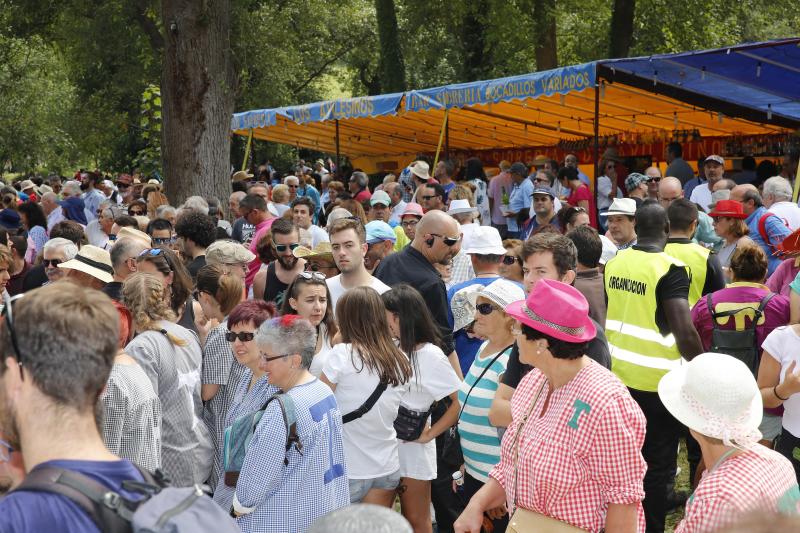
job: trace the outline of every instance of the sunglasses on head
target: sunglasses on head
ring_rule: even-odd
[[[281,253],[285,253],[288,249],[293,251],[294,250],[299,246],[299,243],[283,244],[274,244],[273,242],[273,246],[277,252]]]
[[[496,310],[500,308],[490,303],[482,303],[477,305],[476,304],[476,309],[479,313],[483,315],[487,315],[491,314],[491,313]]]
[[[239,333],[228,331],[225,334],[226,341],[231,342],[235,342],[237,339],[241,342],[249,342],[254,339],[255,333],[253,332],[239,332]]]
[[[299,277],[305,280],[314,280],[318,281],[325,282],[326,278],[322,273],[314,271],[303,271],[298,274],[298,278]]]
[[[48,260],[43,258],[42,263],[47,269],[47,267],[51,267],[55,268],[56,267],[63,262],[59,259],[52,259]]]
[[[461,239],[461,237],[446,237],[442,235],[438,234],[431,233],[430,235],[435,238],[441,238],[443,242],[446,246],[451,247],[458,243]]]
[[[508,266],[512,265],[517,261],[517,257],[514,256],[504,255],[502,261],[503,264]]]
[[[150,249],[146,249],[139,253],[139,257],[146,256],[152,256],[152,257],[160,255],[163,253],[163,250],[159,248],[148,248]]]

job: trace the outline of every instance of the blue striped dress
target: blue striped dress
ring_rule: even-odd
[[[484,483],[488,481],[488,473],[500,461],[501,445],[496,428],[490,424],[488,416],[490,408],[499,384],[499,377],[505,372],[511,348],[507,349],[491,366],[471,391],[465,407],[464,402],[470,389],[487,366],[498,353],[483,354],[487,341],[480,348],[462,384],[458,394],[459,401],[463,407],[463,411],[458,422],[458,426],[467,474]]]

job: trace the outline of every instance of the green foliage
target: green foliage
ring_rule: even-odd
[[[144,145],[138,152],[132,163],[146,175],[151,175],[155,173],[162,174],[161,165],[161,141],[162,125],[161,96],[160,87],[150,84],[144,91],[141,98],[141,111],[139,123],[139,135]]]

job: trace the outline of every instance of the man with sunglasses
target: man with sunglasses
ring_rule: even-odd
[[[78,252],[78,248],[75,244],[68,240],[63,238],[53,238],[46,243],[43,249],[43,259],[42,263],[49,283],[52,283],[63,278],[65,271],[59,268],[58,265],[74,258]]]
[[[425,211],[427,212],[435,210],[444,211],[446,207],[445,201],[446,193],[443,187],[437,183],[427,184],[425,186],[421,187],[418,193],[421,204]]]
[[[662,178],[661,172],[659,168],[655,166],[650,166],[645,171],[645,175],[647,178],[647,198],[658,201],[659,197],[659,185]]]
[[[285,292],[291,282],[296,278],[299,273],[304,271],[306,260],[296,258],[293,252],[299,245],[299,230],[293,222],[284,218],[276,219],[271,225],[272,241],[272,251],[276,259],[268,264],[266,270],[254,276],[253,291],[253,297],[273,302],[278,306],[282,305]],[[261,265],[260,260],[256,259],[254,261]]]

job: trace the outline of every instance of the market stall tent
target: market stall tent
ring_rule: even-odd
[[[520,149],[563,146],[581,148],[596,158],[604,139],[613,138],[615,142],[634,136],[641,138],[663,138],[682,130],[703,137],[782,134],[800,128],[800,37],[710,50],[624,59],[598,61],[519,76],[389,94],[238,113],[233,116],[231,126],[234,133],[280,143],[348,156],[354,165],[370,171],[400,169],[413,160],[418,153],[434,153],[442,144],[448,151]]]

